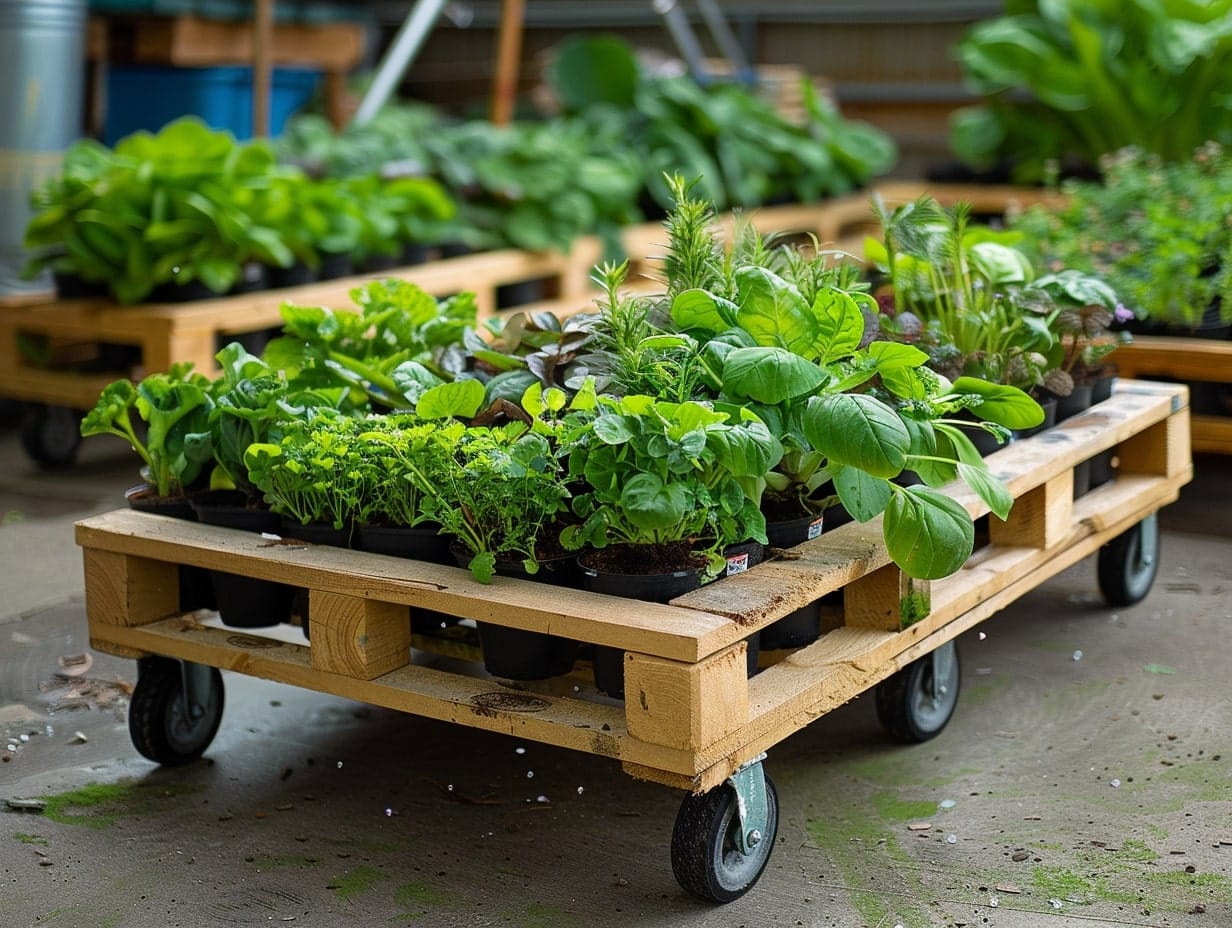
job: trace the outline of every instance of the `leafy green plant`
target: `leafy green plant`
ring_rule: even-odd
[[[886,329],[928,350],[932,367],[947,378],[976,377],[1029,390],[1044,387],[1060,397],[1072,393],[1073,379],[1096,367],[1119,342],[1104,335],[1118,310],[1117,295],[1099,278],[1070,268],[1037,278],[1031,262],[1021,248],[1023,233],[997,231],[972,223],[969,204],[961,203],[949,211],[928,195],[890,210],[875,202],[884,241],[868,238],[865,252],[884,274],[891,308]]]
[[[961,158],[983,168],[1001,160],[1010,160],[1018,181],[1039,181],[1059,162],[1095,167],[1101,157],[1131,144],[1168,160],[1183,160],[1204,141],[1232,142],[1232,112],[1226,103],[1232,87],[1232,2],[1159,2],[1155,0],[1010,0],[1003,16],[978,23],[956,46],[970,88],[985,97],[984,103],[957,113],[950,142]]]
[[[245,264],[252,261],[286,267],[295,257],[273,226],[264,223],[275,161],[272,149],[261,141],[239,145],[229,133],[213,131],[193,116],[171,122],[156,134],[138,132],[120,141],[109,155],[92,142],[79,142],[67,157],[68,170],[31,195],[36,211],[26,229],[25,244],[34,254],[26,270],[34,272],[45,266],[107,284],[119,302],[142,301],[160,284],[199,281],[216,293],[226,293],[240,280]]]
[[[871,296],[853,280],[853,271],[830,265],[827,256],[787,258],[748,236],[738,237],[733,251],[724,256],[704,221],[679,222],[679,214],[699,213],[686,196],[669,225],[667,320],[655,322],[649,303],[619,311],[641,321],[636,350],[644,354],[664,350],[674,365],[687,361],[705,397],[753,412],[784,449],[779,468],[763,471],[764,495],[791,498],[806,511],[824,504],[812,495],[829,479],[842,504],[862,522],[886,511],[883,527],[890,555],[913,577],[936,578],[959,568],[971,551],[973,533],[966,511],[934,488],[961,475],[1001,518],[1008,514],[1009,496],[988,473],[969,439],[946,421],[948,414],[967,407],[1000,431],[1037,425],[1044,415],[1037,403],[1019,389],[967,377],[951,383],[924,367],[929,356],[914,346],[869,338],[867,320],[875,317]],[[929,486],[903,488],[893,481],[906,469],[918,471]],[[687,188],[676,180],[673,187],[684,195]]]
[[[365,463],[355,437],[363,425],[361,419],[344,415],[334,410],[318,409],[305,418],[287,421],[277,442],[259,442],[250,444],[243,453],[249,481],[262,492],[264,500],[272,510],[301,524],[320,523],[332,525],[336,529],[349,528],[362,507],[365,494],[363,476]]]
[[[349,387],[357,396],[385,410],[413,409],[424,392],[453,378],[464,362],[459,353],[464,331],[476,324],[477,310],[473,293],[464,293],[439,301],[409,281],[392,279],[372,281],[350,292],[359,311],[283,304],[284,336],[268,345],[264,356],[271,364],[295,374],[318,379],[321,383]]]
[[[568,547],[621,545],[659,550],[683,547],[685,551],[700,549],[707,557],[707,571],[714,575],[726,565],[721,550],[726,545],[750,539],[765,541],[765,522],[746,480],[759,478],[777,462],[782,448],[754,413],[737,408],[717,409],[696,402],[670,403],[645,395],[620,398],[600,397],[597,413],[590,427],[575,434],[567,445],[569,475],[584,486],[576,495],[571,509],[583,521],[564,530],[561,541]]]
[[[208,420],[212,404],[208,378],[192,372],[190,364],[176,364],[168,372],[149,375],[135,385],[128,379],[115,380],[102,391],[93,409],[83,418],[80,428],[83,437],[101,434],[112,434],[126,440],[141,459],[143,476],[151,483],[160,497],[182,496],[201,476],[212,457],[212,440]],[[138,421],[143,422],[140,435]]]
[[[637,151],[644,186],[661,207],[670,208],[675,199],[664,177],[677,173],[699,178],[699,194],[719,208],[750,207],[786,198],[809,202],[827,195],[847,192],[892,167],[897,153],[889,136],[870,126],[843,119],[833,105],[805,81],[806,118],[800,126],[787,120],[767,100],[739,84],[714,82],[702,87],[690,77],[657,77],[640,69],[630,48],[612,36],[582,37],[563,43],[548,77],[569,114],[595,125],[624,124],[618,136]]]
[[[317,407],[337,408],[343,403],[345,390],[309,389],[287,377],[284,371],[276,370],[261,358],[251,354],[239,342],[231,342],[216,355],[222,370],[211,386],[213,404],[209,416],[215,469],[210,478],[211,489],[237,489],[253,500],[259,495],[256,487],[248,480],[245,453],[250,445],[277,441],[283,423],[306,416]]]
[[[1226,219],[1232,212],[1232,161],[1222,145],[1208,141],[1184,159],[1169,162],[1139,149],[1127,149],[1102,157],[1100,181],[1065,181],[1060,190],[1066,195],[1062,204],[1033,207],[1011,218],[1012,227],[1023,235],[1023,249],[1029,249],[1041,267],[1052,270],[1072,268],[1105,278],[1136,318],[1185,330],[1201,327],[1206,315],[1215,311],[1224,323],[1232,322],[1232,229]]]

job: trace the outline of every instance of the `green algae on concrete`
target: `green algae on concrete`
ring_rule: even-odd
[[[100,829],[110,826],[122,816],[148,813],[156,809],[159,800],[174,798],[197,791],[200,787],[186,783],[162,784],[125,781],[108,784],[93,783],[64,793],[38,797],[45,803],[43,817],[58,823],[80,825]]]
[[[931,928],[934,922],[927,909],[910,900],[926,898],[927,893],[911,857],[898,842],[894,829],[889,827],[870,810],[866,816],[860,817],[861,809],[848,807],[851,813],[823,821],[809,820],[807,828],[817,847],[825,852],[833,865],[837,867],[848,890],[851,903],[869,925],[901,924],[906,928]],[[867,879],[870,874],[879,874],[884,880],[891,879],[899,884],[892,901],[883,884],[875,890],[868,889]],[[888,808],[899,812],[907,803],[896,804],[882,800]]]
[[[898,823],[925,820],[936,814],[938,810],[937,802],[923,800],[912,801],[900,798],[898,794],[890,792],[882,792],[872,796],[872,802],[879,816],[885,821]]]
[[[390,878],[387,874],[376,868],[363,865],[347,871],[329,882],[326,887],[333,890],[338,898],[343,901],[350,901],[373,890],[377,884]]]

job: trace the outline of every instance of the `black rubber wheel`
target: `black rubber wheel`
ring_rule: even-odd
[[[753,887],[765,869],[775,843],[778,825],[777,792],[768,776],[764,778],[766,788],[767,820],[759,841],[748,855],[739,847],[737,801],[734,789],[726,784],[699,796],[691,794],[685,797],[677,816],[672,836],[671,853],[673,872],[680,886],[691,894],[706,901],[728,903],[740,897]]]
[[[1109,605],[1119,607],[1134,605],[1144,599],[1151,589],[1158,571],[1160,550],[1160,538],[1157,515],[1153,513],[1133,527],[1103,546],[1098,552],[1097,571],[1099,589]]]
[[[78,411],[67,407],[36,404],[28,404],[23,411],[20,427],[20,438],[23,449],[30,459],[45,469],[57,469],[69,466],[74,462],[82,439],[80,431],[81,415]]]
[[[184,683],[180,661],[168,658],[152,657],[140,660],[138,681],[132,695],[129,708],[129,724],[130,736],[138,752],[148,759],[166,766],[182,765],[199,758],[212,741],[219,727],[224,705],[224,689],[221,674],[216,668],[208,668],[208,690],[199,717],[191,718],[186,710],[183,697]]]
[[[876,686],[875,705],[879,720],[890,736],[903,743],[917,743],[927,741],[941,732],[952,717],[959,694],[961,673],[957,649],[954,640],[939,646],[936,651],[916,660]],[[945,680],[935,680],[935,660],[945,661],[948,668]]]

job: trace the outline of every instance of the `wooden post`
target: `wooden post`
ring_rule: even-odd
[[[268,136],[270,132],[270,107],[272,79],[274,0],[256,0],[254,22],[252,74],[253,82],[253,116],[252,135],[258,138]]]
[[[499,27],[496,66],[493,83],[490,120],[497,126],[507,125],[511,120],[517,95],[522,41],[522,26],[524,11],[524,0],[503,0],[501,21]]]

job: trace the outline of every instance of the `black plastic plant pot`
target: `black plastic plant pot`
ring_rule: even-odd
[[[448,539],[434,526],[412,526],[367,524],[356,527],[353,547],[363,551],[437,564],[454,564],[455,560],[449,549]],[[411,608],[411,625],[413,633],[432,633],[458,624],[458,617],[432,610]]]
[[[53,282],[58,298],[63,300],[72,299],[84,299],[106,297],[110,296],[110,289],[106,282],[89,281],[76,274],[57,271],[53,273]]]
[[[701,586],[701,569],[686,570],[663,574],[623,574],[600,571],[586,566],[584,561],[581,565],[581,586],[587,591],[658,603],[664,603]],[[595,686],[601,692],[618,699],[624,699],[624,653],[622,649],[597,644],[594,648],[593,663]]]
[[[978,418],[964,410],[954,418],[969,421],[973,424],[962,424],[957,427],[969,438],[981,457],[986,457],[1004,446],[997,436],[976,424]]]
[[[763,561],[765,553],[765,546],[759,542],[751,540],[727,546],[723,552],[727,565],[724,571],[724,576],[730,576],[744,572]]]
[[[161,515],[186,521],[196,521],[198,516],[187,496],[159,497],[150,484],[138,484],[125,491],[125,498],[131,508],[138,511]],[[187,612],[199,609],[215,609],[215,598],[208,570],[181,564],[178,569],[178,581],[179,589],[178,606],[181,611]]]
[[[331,523],[314,522],[305,524],[284,517],[281,521],[281,535],[285,538],[292,538],[313,544],[347,548],[352,547],[354,531],[351,525],[345,525],[338,529]]]
[[[318,279],[324,281],[350,276],[354,273],[354,265],[350,254],[324,253],[320,257],[320,262],[317,272]]]
[[[423,244],[405,244],[402,249],[399,258],[399,260],[402,266],[415,266],[426,263],[431,259],[431,250],[430,246]]]
[[[1066,396],[1058,397],[1056,421],[1059,424],[1089,409],[1092,403],[1092,384],[1075,384],[1071,393]]]
[[[215,570],[209,572],[216,608],[224,625],[237,628],[258,628],[275,626],[289,621],[296,587],[268,580],[238,575]],[[192,500],[199,522],[248,532],[273,534],[279,532],[282,523],[279,515],[266,508],[249,505],[244,493],[236,491],[212,491]]]
[[[820,536],[824,526],[824,516],[820,514],[811,514],[796,519],[774,522],[767,522],[766,531],[769,548],[787,549]]]
[[[578,648],[578,641],[553,635],[478,621],[477,626],[485,669],[494,677],[518,681],[542,680],[569,673],[575,664]],[[558,585],[561,577],[544,563],[536,574],[529,574],[520,562],[497,561],[496,574],[500,576]],[[472,554],[454,543],[449,548],[459,566],[468,566]]]
[[[820,605],[815,602],[801,608],[783,617],[761,631],[758,637],[760,650],[794,649],[810,644],[820,637]],[[808,516],[794,520],[767,524],[767,536],[773,548],[790,548],[819,536],[824,528],[823,516]]]
[[[275,626],[291,621],[292,607],[297,591],[296,587],[260,578],[250,577],[218,571],[209,571],[218,613],[224,625],[235,628],[262,628]]]
[[[318,278],[318,273],[305,262],[297,261],[287,268],[271,267],[266,270],[268,284],[271,289],[279,289],[296,286],[300,286],[315,282]]]
[[[1085,460],[1074,466],[1073,475],[1073,499],[1077,499],[1086,494],[1092,487],[1092,483],[1091,460]]]

